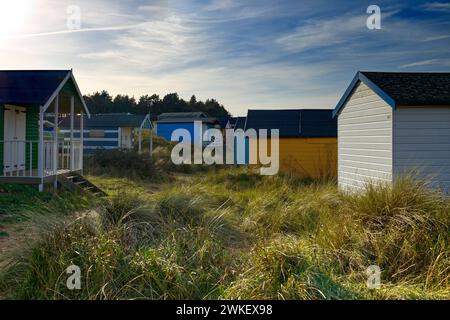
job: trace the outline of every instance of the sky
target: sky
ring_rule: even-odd
[[[194,93],[198,99],[216,98],[234,115],[245,115],[248,109],[333,108],[358,70],[373,71],[450,71],[450,1],[379,1],[267,0],[77,0],[0,0],[0,69],[72,69],[82,92],[86,94],[105,89],[112,94],[126,94],[136,96],[156,93],[161,96],[176,91],[186,100]],[[369,30],[366,25],[368,5],[377,4],[381,10],[381,29]],[[80,25],[74,24],[74,13],[80,12]]]

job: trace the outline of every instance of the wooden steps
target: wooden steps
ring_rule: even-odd
[[[106,193],[98,187],[96,186],[87,179],[80,174],[75,172],[69,172],[64,174],[58,175],[58,183],[63,187],[73,192],[78,191],[86,192],[98,197],[106,196]]]

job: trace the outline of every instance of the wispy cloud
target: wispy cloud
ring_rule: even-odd
[[[438,35],[440,36],[435,36],[429,37],[423,40],[426,42],[431,41],[433,41],[442,40],[450,38],[450,35]]]
[[[312,49],[320,48],[357,40],[350,36],[365,30],[365,16],[352,16],[350,17],[341,17],[330,19],[315,21],[309,21],[296,28],[294,32],[288,34],[280,37],[275,41],[285,49],[294,52],[300,52]]]
[[[294,31],[282,36],[278,38],[276,42],[281,45],[284,49],[294,52],[302,52],[308,50],[347,44],[355,44],[366,39],[371,35],[383,33],[384,37],[389,37],[398,32],[396,29],[401,29],[401,32],[405,32],[402,25],[394,25],[396,20],[390,20],[399,10],[390,10],[382,13],[382,30],[369,30],[366,25],[367,15],[362,15],[357,13],[341,15],[337,15],[332,17],[311,19],[301,23]]]
[[[213,0],[202,8],[204,9],[202,10],[208,11],[227,10],[228,10],[242,6],[242,2],[234,0]]]
[[[430,11],[437,11],[450,12],[450,3],[448,2],[442,3],[444,2],[428,2],[423,5],[424,9]]]
[[[90,28],[70,29],[54,31],[36,33],[20,34],[12,35],[0,36],[0,38],[7,39],[22,39],[34,37],[45,37],[49,36],[62,35],[74,33],[99,32],[110,31],[118,31],[130,29],[139,27],[142,24],[133,24],[135,25],[116,26],[102,27],[94,28]]]
[[[419,66],[423,66],[435,64],[440,61],[437,59],[428,59],[430,60],[425,60],[417,61],[412,63],[406,64],[401,65],[400,68],[410,68]]]

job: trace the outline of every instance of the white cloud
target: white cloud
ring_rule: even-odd
[[[429,37],[424,40],[426,42],[433,41],[442,40],[450,38],[450,35],[438,35],[440,36],[435,36]]]
[[[208,11],[227,10],[229,10],[235,8],[242,6],[241,5],[239,1],[231,0],[212,0],[210,3],[203,7],[203,10]]]
[[[400,68],[410,68],[420,66],[430,65],[435,64],[440,61],[438,60],[440,59],[428,59],[430,60],[425,60],[417,61],[412,63],[401,65]]]
[[[440,2],[428,2],[430,3],[425,3],[423,6],[426,10],[431,11],[437,11],[450,12],[450,3],[448,2],[444,3]]]
[[[340,17],[332,19],[308,21],[300,26],[293,32],[279,38],[276,42],[282,46],[286,50],[294,52],[301,52],[311,49],[320,48],[356,40],[353,36],[366,30],[366,16],[353,16],[351,17]]]
[[[7,39],[22,39],[34,37],[44,37],[49,36],[62,35],[74,33],[96,32],[109,31],[120,31],[135,28],[141,24],[134,24],[136,25],[113,26],[106,27],[90,28],[83,28],[70,30],[70,29],[54,31],[35,33],[21,34],[13,35],[9,35],[1,37],[0,38]]]

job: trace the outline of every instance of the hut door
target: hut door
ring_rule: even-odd
[[[26,109],[22,107],[18,107],[9,105],[6,105],[4,115],[4,157],[3,155],[4,171],[11,172],[18,170],[25,170],[25,147],[26,143],[25,140],[26,132],[25,134],[26,126]]]
[[[121,148],[126,149],[128,149],[132,148],[132,138],[133,132],[132,128],[121,128]]]

